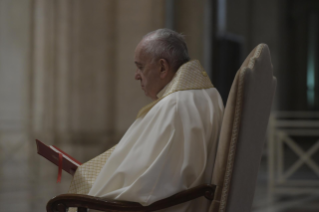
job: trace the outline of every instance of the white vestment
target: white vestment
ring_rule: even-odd
[[[204,183],[210,183],[211,179],[217,144],[223,112],[223,104],[218,92],[212,85],[207,75],[202,69],[198,61],[190,61],[180,68],[173,79],[159,94],[159,100],[144,109],[122,138],[102,168],[88,194],[94,196],[137,202],[147,205],[182,191]],[[206,212],[210,201],[202,197],[164,210],[162,211]]]

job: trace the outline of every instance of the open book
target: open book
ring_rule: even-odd
[[[81,163],[61,150],[55,146],[49,146],[45,144],[39,140],[36,139],[37,148],[38,154],[44,157],[50,161],[60,167],[58,168],[64,170],[72,175],[74,175],[74,174],[76,170],[81,164]]]

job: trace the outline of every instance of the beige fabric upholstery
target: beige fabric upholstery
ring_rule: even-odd
[[[210,208],[209,212],[221,212],[250,211],[253,199],[255,184],[259,167],[263,145],[265,140],[265,135],[273,97],[276,85],[276,80],[273,76],[272,67],[269,50],[267,44],[260,44],[250,53],[237,73],[232,86],[228,99],[224,114],[217,154],[212,177],[212,184],[217,185],[215,196]]]

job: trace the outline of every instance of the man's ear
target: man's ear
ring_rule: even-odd
[[[162,58],[162,59],[159,60],[160,70],[160,78],[162,79],[166,78],[166,77],[169,73],[170,68],[169,64],[167,60]]]

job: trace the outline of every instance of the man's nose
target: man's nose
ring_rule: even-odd
[[[140,74],[139,74],[138,70],[136,70],[135,75],[135,80],[140,80],[141,78]]]

